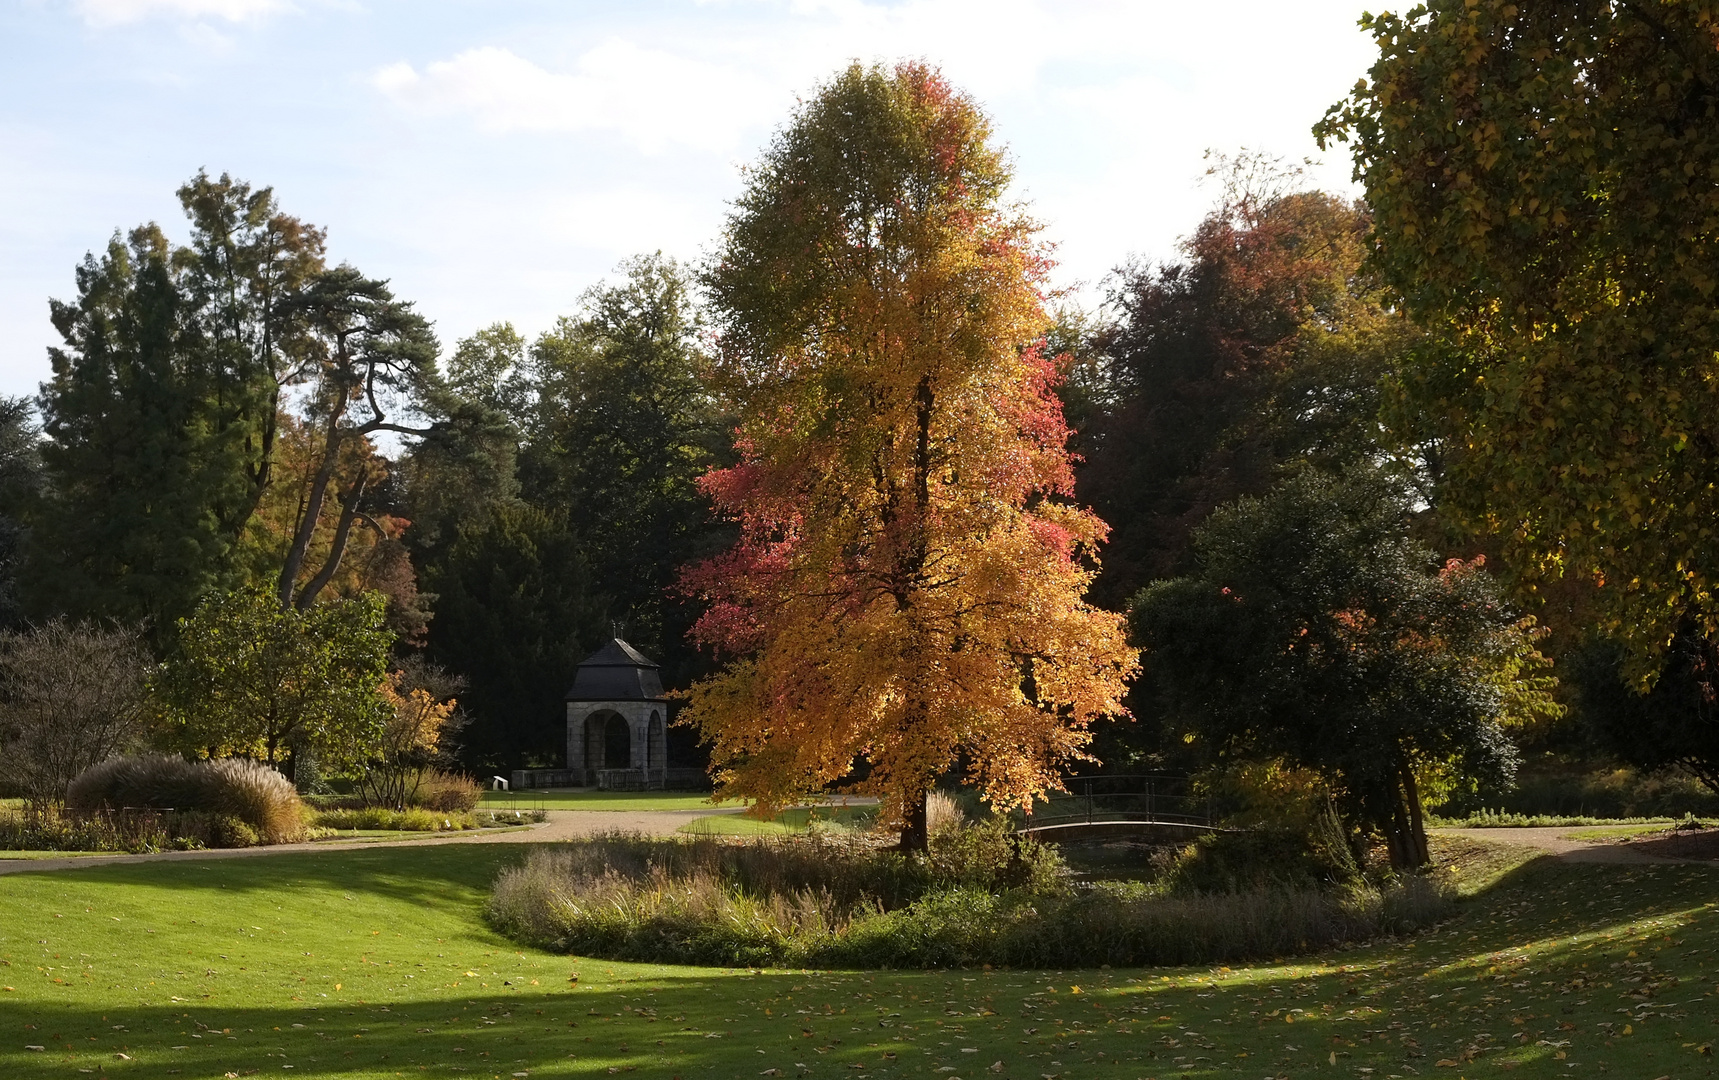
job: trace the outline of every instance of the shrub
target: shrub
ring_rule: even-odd
[[[346,830],[391,830],[421,832],[439,831],[445,828],[462,830],[478,827],[470,812],[442,812],[416,807],[399,810],[383,807],[359,807],[319,810],[314,813],[313,824],[319,827]]]
[[[1171,891],[1194,893],[1238,893],[1276,887],[1311,889],[1358,883],[1359,878],[1352,861],[1346,862],[1339,857],[1348,853],[1342,845],[1322,843],[1316,834],[1291,828],[1258,828],[1208,833],[1173,856],[1164,877],[1164,885]]]
[[[111,759],[85,771],[68,786],[67,807],[89,810],[136,807],[203,813],[231,818],[243,823],[252,835],[250,842],[285,843],[303,838],[305,809],[292,784],[279,773],[257,762],[235,758],[193,762],[169,755]],[[211,836],[230,836],[241,840],[245,834],[224,827],[211,830]]]
[[[1023,888],[1031,892],[1049,893],[1061,888],[1067,869],[1057,848],[1015,833],[1009,820],[993,817],[972,825],[963,825],[960,816],[950,816],[932,835],[927,858],[932,879],[941,884],[987,889]]]
[[[70,811],[48,807],[35,806],[15,811],[0,810],[0,850],[67,851],[116,851],[144,853],[172,850],[192,850],[211,846],[208,815],[159,812],[151,810],[117,811]]]
[[[55,620],[27,630],[0,632],[0,782],[39,803],[60,803],[69,782],[88,767],[140,745],[144,738],[143,690],[150,659],[136,628],[110,628]]]
[[[1589,769],[1555,762],[1535,762],[1518,776],[1516,785],[1509,790],[1485,789],[1476,794],[1456,796],[1437,809],[1446,819],[1459,819],[1478,813],[1518,814],[1527,817],[1619,819],[1655,817],[1680,817],[1685,814],[1719,814],[1719,797],[1691,777],[1674,771],[1645,772],[1634,768]]]

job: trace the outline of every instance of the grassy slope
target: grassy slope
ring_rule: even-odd
[[[987,1077],[1352,1076],[1378,1080],[1395,1075],[1694,1077],[1711,1075],[1719,1004],[1710,981],[1719,945],[1719,871],[1703,867],[1533,866],[1510,875],[1437,932],[1412,941],[1272,967],[1146,971],[823,973],[679,969],[562,958],[516,948],[484,928],[477,913],[498,865],[524,856],[519,848],[483,845],[371,850],[122,866],[0,877],[0,1075],[9,1078],[75,1077],[82,1069],[114,1077],[520,1075],[567,1077],[635,1070],[642,1077]]]

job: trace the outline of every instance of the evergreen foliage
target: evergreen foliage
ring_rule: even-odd
[[[1479,560],[1445,562],[1407,536],[1408,498],[1391,478],[1367,470],[1338,479],[1309,469],[1262,497],[1243,499],[1216,512],[1194,535],[1196,574],[1154,583],[1137,596],[1130,617],[1146,656],[1143,689],[1214,761],[1280,758],[1324,775],[1353,829],[1385,836],[1394,866],[1412,868],[1428,861],[1421,791],[1430,781],[1508,779],[1518,760],[1507,729],[1555,711],[1533,621],[1510,614]]]

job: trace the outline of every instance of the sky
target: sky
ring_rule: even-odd
[[[1365,0],[610,0],[0,0],[0,394],[31,394],[48,373],[47,347],[57,342],[46,301],[74,296],[74,266],[115,232],[154,220],[181,241],[187,232],[173,191],[200,168],[274,187],[282,210],[328,229],[331,258],[385,279],[434,323],[443,345],[503,319],[528,335],[543,331],[628,255],[656,250],[693,264],[713,252],[744,168],[819,84],[848,62],[928,61],[983,105],[1016,166],[1015,196],[1028,203],[1058,251],[1057,284],[1088,308],[1101,304],[1107,274],[1129,259],[1168,260],[1218,194],[1204,175],[1208,150],[1313,158],[1312,181],[1353,195],[1346,152],[1318,152],[1308,129],[1363,76],[1376,50],[1357,24]]]

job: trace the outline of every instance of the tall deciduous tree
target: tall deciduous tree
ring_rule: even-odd
[[[1322,140],[1349,140],[1374,215],[1375,263],[1418,319],[1443,337],[1403,379],[1404,400],[1443,420],[1449,452],[1444,508],[1501,539],[1513,567],[1530,582],[1566,574],[1600,582],[1593,607],[1604,628],[1631,647],[1637,677],[1649,676],[1679,629],[1693,624],[1708,639],[1719,635],[1719,303],[1719,6],[1705,0],[1434,0],[1408,13],[1366,19],[1381,52],[1368,77],[1317,129]]]
[[[303,377],[304,352],[291,347],[303,329],[297,311],[287,302],[324,269],[324,231],[281,212],[271,188],[256,189],[225,174],[213,180],[202,170],[176,192],[192,227],[189,245],[174,252],[174,261],[183,268],[180,284],[194,318],[197,337],[195,354],[187,359],[202,376],[207,438],[234,462],[240,476],[234,496],[213,508],[224,534],[237,541],[271,481],[284,388]]]
[[[932,781],[960,759],[984,796],[997,805],[1021,804],[1056,784],[1059,767],[1080,757],[1091,720],[1122,712],[1120,698],[1137,663],[1120,619],[1082,601],[1103,523],[1069,502],[1072,481],[1053,363],[1040,346],[1049,325],[1039,288],[1047,265],[1030,222],[1003,202],[1009,172],[978,108],[923,65],[868,69],[853,65],[806,103],[753,169],[707,281],[722,332],[717,382],[739,418],[740,465],[710,473],[704,486],[720,509],[738,519],[743,536],[730,553],[689,569],[686,583],[712,603],[695,628],[699,639],[733,657],[725,669],[693,686],[689,715],[711,741],[722,792],[773,807],[847,776],[859,760],[869,767],[862,788],[882,794],[909,850],[926,847],[925,794]]]
[[[1217,511],[1195,533],[1196,574],[1154,583],[1137,596],[1130,617],[1147,657],[1142,689],[1185,734],[1218,760],[1280,757],[1325,775],[1356,827],[1385,836],[1394,866],[1412,868],[1428,861],[1420,784],[1429,777],[1509,779],[1517,759],[1506,729],[1556,712],[1533,624],[1508,612],[1479,562],[1450,561],[1441,568],[1433,552],[1408,537],[1409,503],[1399,483],[1369,470],[1339,480],[1310,469],[1258,499],[1246,498]]]
[[[1147,581],[1188,570],[1189,534],[1216,506],[1243,495],[1261,495],[1290,467],[1338,468],[1379,453],[1378,385],[1415,334],[1402,317],[1388,308],[1380,282],[1364,270],[1368,214],[1361,204],[1308,188],[1300,170],[1268,157],[1247,153],[1218,161],[1210,173],[1222,186],[1220,202],[1183,244],[1183,260],[1163,266],[1131,264],[1114,281],[1109,302],[1120,317],[1091,334],[1102,363],[1105,394],[1081,433],[1078,491],[1113,526],[1095,596],[1120,606]]]

